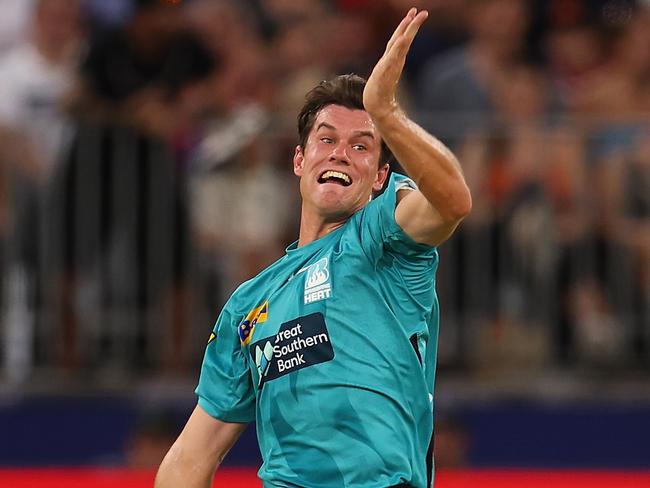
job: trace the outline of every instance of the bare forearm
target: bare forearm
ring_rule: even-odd
[[[208,415],[198,404],[180,435],[163,460],[157,474],[155,482],[155,488],[209,488],[217,468],[246,427],[245,424],[223,422]]]
[[[406,172],[417,184],[421,192],[445,221],[455,221],[466,215],[471,207],[471,196],[464,179],[460,164],[451,151],[440,141],[411,120],[398,106],[380,117],[372,117],[382,137]]]
[[[458,162],[449,149],[407,117],[396,101],[396,92],[409,49],[417,32],[428,16],[427,12],[411,8],[394,31],[386,46],[386,50],[373,69],[364,89],[363,98],[364,107],[372,119],[382,138],[411,178],[418,184],[419,191],[399,196],[394,219],[405,233],[418,242],[434,246],[441,244],[452,234],[458,224],[471,210],[471,197]]]
[[[156,477],[154,488],[176,488],[180,487],[189,488],[211,488],[212,482],[216,468],[214,464],[199,456],[194,457],[183,451],[181,446],[175,444],[167,454],[161,464]]]

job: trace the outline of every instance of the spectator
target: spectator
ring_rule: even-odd
[[[137,9],[129,24],[99,39],[90,47],[82,68],[80,88],[75,105],[78,115],[75,134],[54,185],[52,213],[49,220],[54,238],[49,250],[53,266],[60,266],[52,289],[57,290],[55,301],[62,313],[62,361],[65,366],[114,362],[119,367],[140,366],[146,369],[161,364],[182,370],[186,335],[185,316],[188,231],[182,192],[184,187],[181,158],[188,148],[178,142],[204,110],[207,84],[216,62],[207,49],[187,28],[180,7],[151,0],[139,0]],[[158,327],[161,331],[154,335],[150,332]]]
[[[543,50],[548,74],[560,105],[566,110],[576,113],[587,113],[594,110],[593,102],[592,87],[606,68],[610,47],[607,32],[595,3],[580,0],[573,2],[552,1],[547,4],[546,13],[546,29],[542,37]]]
[[[468,131],[483,126],[495,113],[495,88],[508,83],[503,74],[506,68],[515,61],[520,61],[525,54],[526,45],[525,40],[529,19],[526,3],[520,0],[481,0],[470,5],[467,19],[470,38],[467,44],[433,59],[423,68],[415,96],[420,107],[423,124],[435,134],[446,139],[463,136]]]
[[[302,103],[302,95],[307,89],[328,76],[331,67],[320,53],[320,48],[330,32],[326,26],[330,24],[332,13],[327,10],[322,0],[301,0],[297,2],[289,2],[282,0],[266,0],[264,4],[269,16],[273,21],[276,29],[270,44],[270,52],[274,53],[273,73],[277,88],[275,108],[284,116],[283,123],[288,126],[293,120],[293,116]]]
[[[32,310],[42,310],[41,282],[46,241],[42,232],[44,221],[42,217],[44,193],[55,170],[58,156],[69,134],[69,122],[65,112],[66,98],[72,86],[83,37],[78,0],[38,0],[33,2],[28,34],[0,59],[0,170],[3,189],[0,205],[0,237],[6,243],[2,258],[7,266],[6,274],[9,285],[7,292],[19,289],[24,290],[8,302],[8,314],[21,318],[8,321],[8,336],[14,331],[27,339],[11,345],[7,350],[18,357],[32,358],[33,352],[30,338],[36,325]],[[16,366],[16,377],[22,377],[27,371]]]
[[[215,59],[187,26],[180,7],[170,3],[161,3],[154,0],[137,0],[138,6],[130,22],[123,27],[110,32],[91,45],[82,68],[82,82],[78,108],[100,116],[117,117],[128,122],[149,135],[169,138],[204,106],[199,102],[205,97],[208,86],[205,82],[214,69]]]
[[[642,105],[643,94],[649,85],[650,63],[650,55],[644,47],[650,45],[650,6],[630,13],[629,20],[623,25],[618,25],[616,31],[610,34],[608,38],[607,56],[601,65],[597,67],[593,75],[585,80],[576,96],[576,105],[584,112],[601,114],[610,119],[616,117],[625,117],[629,119],[637,116],[637,112]]]
[[[34,179],[43,180],[52,172],[52,167],[65,135],[67,124],[64,108],[65,97],[71,89],[80,50],[81,34],[79,4],[77,0],[38,0],[34,7],[34,14],[31,20],[31,35],[22,43],[15,47],[0,60],[0,122],[10,139],[2,149],[5,158],[11,159],[20,164],[20,170]],[[11,147],[23,149],[22,154],[7,154]]]
[[[207,323],[234,283],[254,273],[282,249],[295,205],[282,193],[268,188],[285,188],[287,167],[277,165],[293,148],[294,111],[305,88],[337,71],[367,74],[366,60],[375,58],[406,0],[195,0],[175,3],[156,0],[83,0],[83,24],[77,0],[4,0],[0,28],[0,251],[5,305],[18,295],[22,309],[4,310],[3,328],[8,333],[27,331],[22,343],[30,347],[33,326],[36,361],[94,365],[107,364],[155,366],[162,354],[167,365],[200,355],[185,349],[203,333],[183,327],[190,282],[203,305],[192,304],[193,323]],[[411,47],[400,97],[423,111],[422,122],[437,135],[455,142],[476,205],[455,239],[441,248],[440,297],[448,325],[441,332],[441,365],[476,366],[486,357],[507,360],[502,371],[519,370],[546,357],[562,365],[647,359],[650,348],[647,336],[648,243],[646,201],[648,112],[650,108],[650,12],[646,1],[570,0],[414,0],[432,14]],[[232,208],[233,194],[249,194],[245,204]],[[533,66],[527,56],[529,47],[538,48]],[[13,341],[6,351],[25,351]],[[24,319],[7,321],[6,312]]]
[[[647,126],[628,151],[621,151],[611,156],[595,169],[595,180],[598,197],[594,203],[599,220],[598,235],[602,257],[609,266],[599,266],[598,282],[603,290],[602,300],[612,316],[617,317],[620,323],[613,323],[614,330],[601,342],[612,342],[611,335],[617,338],[619,360],[624,351],[624,341],[634,352],[633,356],[637,361],[642,359],[649,346],[643,323],[647,325],[648,293],[650,286],[650,201],[648,189],[650,185],[650,138]],[[602,336],[589,331],[588,337],[592,338]]]
[[[203,291],[200,295],[202,316],[207,324],[222,305],[230,286],[244,275],[255,274],[259,267],[277,255],[278,237],[282,232],[282,224],[270,226],[267,212],[283,215],[288,209],[284,194],[275,192],[272,196],[260,185],[262,180],[273,187],[281,187],[282,175],[271,168],[276,156],[267,141],[271,138],[270,111],[274,103],[276,87],[271,70],[273,64],[268,47],[241,6],[227,1],[197,0],[189,5],[188,16],[191,25],[214,55],[221,59],[221,69],[210,80],[210,111],[205,114],[197,147],[191,162],[188,192],[197,259],[200,264],[197,277]],[[248,204],[233,207],[234,195],[246,194]],[[255,142],[255,138],[261,133],[265,134],[264,143]],[[266,248],[260,247],[260,238],[268,239]]]
[[[625,357],[639,357],[646,346],[639,320],[643,320],[643,278],[639,279],[637,270],[644,269],[643,253],[637,254],[638,239],[647,239],[642,232],[630,232],[624,222],[629,222],[629,202],[638,209],[639,185],[645,178],[641,156],[647,135],[647,124],[642,113],[650,61],[646,52],[648,13],[646,8],[640,6],[637,10],[628,9],[629,16],[620,11],[615,20],[611,15],[597,18],[597,24],[588,18],[550,34],[556,43],[551,51],[552,67],[564,67],[555,71],[556,79],[565,80],[564,98],[574,114],[593,117],[588,119],[587,169],[584,177],[595,191],[589,193],[593,224],[585,241],[560,265],[560,276],[568,277],[565,271],[570,268],[577,270],[565,295],[568,305],[568,320],[572,323],[565,329],[574,335],[571,342],[582,360],[600,362],[623,361]],[[640,230],[647,218],[642,211],[637,216]],[[635,344],[636,356],[625,353],[628,344]]]
[[[277,151],[272,150],[274,140],[269,134],[268,120],[263,112],[256,112],[249,108],[230,120],[221,130],[208,133],[198,153],[199,161],[204,170],[195,174],[191,186],[195,224],[199,244],[205,253],[204,257],[212,267],[216,267],[224,280],[218,305],[222,306],[237,285],[253,276],[283,254],[288,241],[291,219],[296,216],[292,210],[298,206],[286,191],[277,191],[295,184],[288,169],[280,170],[275,160]],[[204,172],[208,165],[217,166],[209,174]],[[228,147],[231,140],[237,141],[237,147]],[[227,160],[220,160],[223,154],[232,154]]]
[[[220,69],[210,79],[209,96],[211,100],[210,106],[213,110],[209,117],[229,116],[244,106],[255,106],[262,109],[270,107],[276,88],[269,75],[272,64],[268,47],[257,31],[254,23],[243,14],[242,7],[225,0],[196,0],[188,5],[188,19],[191,27],[203,41],[214,57],[220,60]]]

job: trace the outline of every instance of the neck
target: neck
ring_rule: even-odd
[[[301,247],[319,239],[325,236],[345,224],[349,217],[350,216],[334,219],[326,219],[312,212],[307,211],[303,205],[301,213],[301,218],[298,245],[298,247]]]

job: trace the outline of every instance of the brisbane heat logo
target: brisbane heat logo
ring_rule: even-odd
[[[328,258],[325,257],[309,267],[305,278],[304,303],[307,304],[325,299],[330,298],[332,291]]]
[[[242,323],[239,325],[238,330],[239,337],[242,345],[248,345],[253,335],[255,328],[258,323],[262,323],[266,321],[268,317],[268,300],[261,305],[250,311]]]

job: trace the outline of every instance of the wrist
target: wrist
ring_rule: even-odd
[[[381,108],[367,111],[374,123],[378,126],[382,126],[402,120],[406,115],[396,101],[392,101]]]

